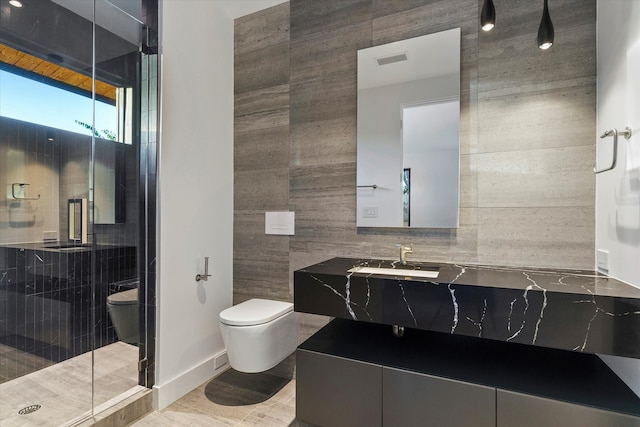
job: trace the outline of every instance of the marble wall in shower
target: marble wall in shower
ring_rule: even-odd
[[[594,269],[594,207],[595,181],[592,170],[595,153],[596,0],[562,0],[552,9],[557,41],[550,51],[538,50],[535,39],[542,10],[537,2],[495,0],[500,22],[490,34],[479,31],[480,0],[418,0],[414,1],[330,0],[319,3],[311,0],[294,0],[236,20],[235,72],[234,303],[257,296],[288,300],[292,298],[292,271],[335,256],[397,258],[396,242],[414,243],[414,259],[477,264]],[[461,123],[461,173],[460,228],[449,230],[357,229],[356,224],[356,157],[357,49],[445,30],[460,26],[462,34]],[[296,212],[296,235],[289,237],[264,235],[264,210],[290,210]]]
[[[121,289],[115,283],[134,278],[136,274],[136,247],[97,247],[95,253],[95,287],[91,286],[92,268],[90,249],[45,249],[41,243],[0,247],[0,343],[57,362],[89,351],[94,345],[92,333],[95,332],[95,346],[100,347],[118,340],[107,313],[106,299],[109,294]]]
[[[0,116],[0,185],[4,192],[0,200],[0,342],[20,350],[33,353],[55,362],[77,355],[88,350],[92,344],[91,332],[95,327],[97,347],[114,341],[116,336],[106,310],[106,297],[119,289],[113,283],[137,277],[136,246],[138,242],[137,157],[134,146],[117,145],[118,149],[127,150],[126,161],[126,222],[119,224],[97,224],[90,230],[97,243],[95,270],[91,268],[91,255],[88,249],[66,250],[43,249],[42,239],[48,234],[63,243],[67,241],[67,226],[68,199],[88,197],[89,179],[89,164],[91,157],[91,137]],[[15,200],[11,194],[11,184],[18,182],[30,184],[17,196],[36,200]],[[116,146],[109,141],[95,141],[100,149],[109,150]],[[94,272],[96,284],[94,297],[91,282]]]

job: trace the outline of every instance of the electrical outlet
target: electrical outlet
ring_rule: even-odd
[[[362,217],[365,218],[377,218],[378,216],[378,208],[376,207],[364,207],[362,210]]]
[[[597,252],[597,267],[598,271],[605,273],[609,273],[609,252],[607,251],[598,249]]]

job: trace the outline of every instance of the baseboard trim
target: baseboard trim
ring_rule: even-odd
[[[180,375],[165,383],[153,386],[153,409],[158,410],[163,409],[206,382],[220,374],[229,368],[229,364],[224,364],[220,365],[221,358],[226,357],[226,350],[225,350],[214,355]]]

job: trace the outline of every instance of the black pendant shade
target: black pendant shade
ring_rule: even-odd
[[[492,0],[485,0],[483,6],[481,13],[481,27],[483,31],[490,31],[495,25],[495,17],[496,19],[495,8]]]
[[[549,14],[547,0],[544,0],[544,6],[543,13],[538,32],[537,39],[537,43],[539,48],[544,50],[550,48],[554,41],[554,30],[552,22]]]

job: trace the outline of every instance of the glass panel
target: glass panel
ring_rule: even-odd
[[[92,410],[92,345],[91,274],[92,252],[90,247],[82,244],[90,241],[91,230],[80,203],[69,204],[69,200],[88,200],[92,133],[75,121],[92,123],[91,81],[92,65],[92,23],[55,2],[43,0],[36,2],[23,0],[20,8],[3,1],[0,11],[0,189],[0,330],[0,425],[62,425]],[[71,230],[68,215],[70,206],[75,213]]]
[[[140,133],[133,130],[140,129],[140,101],[141,63],[139,48],[142,34],[142,25],[134,16],[140,17],[141,2],[128,1],[116,3],[131,8],[124,12],[106,0],[96,0],[96,65],[96,79],[115,87],[116,124],[111,137],[95,137],[94,190],[92,204],[95,258],[94,293],[93,307],[95,316],[94,385],[94,411],[99,411],[101,405],[123,394],[138,384],[139,333],[140,315],[138,291],[139,279],[136,260],[139,228],[137,211],[139,167]],[[111,117],[96,116],[95,130],[110,129]]]
[[[138,197],[140,130],[140,69],[138,49],[142,25],[130,15],[142,14],[139,0],[115,2],[128,8],[126,13],[104,0],[72,2],[40,0],[23,2],[22,8],[2,3],[0,14],[0,235],[0,425],[62,425],[80,420],[103,408],[99,406],[138,384],[138,309],[135,289],[137,285]],[[133,318],[116,314],[127,298],[133,302]],[[125,296],[119,292],[133,290]]]

